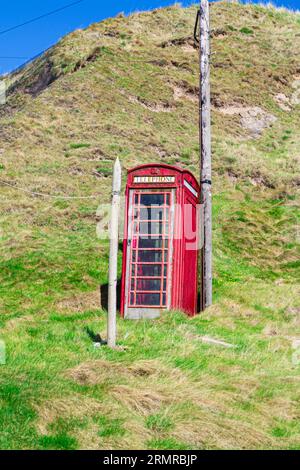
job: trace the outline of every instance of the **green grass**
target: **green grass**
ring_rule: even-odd
[[[6,343],[6,365],[0,365],[0,449],[247,449],[299,449],[299,365],[293,363],[293,340],[299,336],[299,245],[297,237],[299,214],[296,189],[299,160],[299,107],[293,106],[289,112],[282,110],[273,98],[279,92],[291,97],[297,69],[293,58],[298,51],[299,15],[268,7],[222,3],[212,4],[212,49],[213,143],[213,172],[214,306],[191,320],[179,312],[168,312],[155,321],[130,322],[118,319],[118,349],[95,348],[86,333],[86,326],[106,336],[106,312],[99,308],[99,286],[107,284],[108,242],[97,238],[96,227],[102,217],[98,206],[110,200],[112,164],[117,155],[122,160],[124,186],[127,168],[150,161],[178,163],[198,174],[198,106],[188,90],[198,90],[198,53],[188,42],[162,47],[169,40],[191,37],[196,9],[175,7],[108,20],[64,37],[49,53],[56,80],[36,98],[26,93],[37,80],[47,58],[43,57],[7,80],[18,88],[8,95],[8,106],[0,109],[0,162],[1,178],[23,189],[51,195],[44,198],[5,186],[1,188],[0,241],[0,339]],[[233,103],[248,107],[260,107],[278,119],[256,139],[242,126],[239,117],[220,113]],[[233,344],[231,349],[201,341],[204,335]],[[133,56],[144,60],[132,62]],[[122,256],[119,252],[119,275]]]
[[[244,27],[240,29],[240,32],[247,35],[252,35],[254,33],[253,30],[247,27]]]
[[[40,438],[39,437],[38,443],[40,448],[46,450],[76,450],[77,446],[77,444],[76,439],[73,438],[65,434],[57,434],[59,435],[54,435],[44,436]]]
[[[90,146],[90,144],[86,143],[71,143],[70,145],[70,149],[74,149],[89,148]]]
[[[270,297],[277,306],[263,312],[258,305],[252,305],[252,292],[257,286],[254,280],[253,285],[235,282],[225,297],[203,315],[190,319],[180,313],[170,312],[158,320],[134,322],[118,320],[118,342],[125,350],[113,351],[105,347],[96,350],[85,332],[86,325],[95,331],[105,332],[105,312],[84,311],[79,314],[51,312],[41,318],[13,319],[8,322],[1,335],[7,345],[7,361],[1,372],[1,448],[53,448],[64,449],[94,447],[130,448],[130,442],[138,448],[215,448],[279,448],[299,445],[299,428],[296,424],[299,367],[293,365],[287,338],[294,330],[294,321],[286,310],[278,310],[278,305],[288,299],[282,299],[283,288],[266,281],[260,288],[263,292],[272,291]],[[201,336],[209,336],[231,342],[236,348],[230,349],[201,343]],[[277,329],[276,335],[268,336],[267,330]],[[285,420],[278,424],[284,406]],[[226,435],[223,431],[225,424],[231,432]],[[215,431],[213,435],[209,432],[211,425]]]

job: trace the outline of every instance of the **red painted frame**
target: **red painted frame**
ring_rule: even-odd
[[[174,216],[174,231],[172,267],[168,259],[168,269],[172,268],[171,279],[171,303],[170,308],[183,310],[189,315],[195,315],[197,311],[198,277],[198,251],[186,251],[186,240],[183,232],[185,224],[190,222],[182,220],[184,217],[183,207],[185,203],[191,202],[193,220],[199,221],[193,211],[196,211],[199,203],[200,189],[199,184],[191,172],[178,167],[165,164],[156,164],[155,163],[138,166],[128,171],[128,175],[126,189],[125,222],[124,233],[123,256],[121,291],[121,315],[124,316],[125,306],[131,287],[131,265],[130,268],[130,278],[128,284],[128,293],[125,292],[126,282],[127,252],[128,237],[129,207],[130,203],[129,196],[131,190],[137,191],[156,192],[160,190],[164,192],[175,191],[175,198],[176,208]],[[171,176],[174,181],[166,182],[136,182],[134,177],[162,177]],[[130,307],[140,309],[153,307],[153,306],[140,306]],[[154,308],[167,309],[164,305],[154,307]],[[188,272],[188,288],[187,290],[186,278]],[[199,227],[195,232],[199,234]],[[170,259],[170,247],[168,255]],[[168,292],[168,285],[165,290]],[[161,265],[164,266],[164,260]],[[162,281],[161,290],[163,285]]]

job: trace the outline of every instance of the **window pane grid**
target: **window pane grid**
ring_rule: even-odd
[[[157,307],[166,307],[168,278],[169,246],[169,222],[171,194],[168,192],[140,192],[136,191],[133,196],[134,203],[131,228],[131,240],[133,240],[133,245],[131,251],[130,261],[132,265],[130,272],[130,288],[129,292],[130,306]]]

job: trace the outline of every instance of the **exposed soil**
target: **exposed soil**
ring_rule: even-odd
[[[231,182],[236,183],[242,180],[246,180],[250,181],[253,186],[263,187],[274,189],[275,186],[264,176],[258,171],[254,172],[253,173],[252,175],[248,177],[244,177],[236,172],[232,170],[228,170],[227,173],[228,178]]]
[[[159,155],[159,157],[163,158],[169,155],[168,154],[162,147],[161,147],[155,144],[150,144],[149,147],[152,151],[158,155]]]
[[[74,71],[76,71],[80,69],[85,68],[88,64],[97,60],[101,54],[102,50],[100,46],[97,46],[92,52],[91,54],[90,54],[85,58],[77,62],[76,67],[75,65]]]
[[[174,95],[174,100],[177,101],[183,99],[181,98],[186,99],[195,103],[199,102],[199,88],[191,85],[188,83],[184,81],[181,82],[176,84],[171,85],[173,89]]]
[[[22,77],[22,80],[18,80],[9,88],[8,93],[9,95],[18,92],[22,92],[30,95],[35,97],[43,91],[59,77],[54,73],[53,68],[52,62],[49,58],[45,58],[41,63],[41,65],[38,69],[38,73],[37,74],[31,73],[31,66],[28,70]],[[33,69],[35,72],[37,69],[35,66]]]
[[[290,101],[288,97],[284,94],[282,93],[280,93],[276,95],[275,94],[274,99],[275,101],[278,105],[283,111],[290,111],[291,109]]]
[[[164,42],[160,44],[160,47],[164,48],[168,47],[179,46],[186,52],[192,52],[194,53],[198,48],[193,39],[189,36],[188,37],[184,37],[171,40]]]
[[[212,30],[210,36],[213,37],[217,37],[221,38],[225,37],[228,33],[228,31],[226,29],[222,28],[217,28]]]
[[[163,112],[171,112],[175,108],[168,103],[160,102],[162,103],[151,103],[139,97],[134,96],[129,94],[128,98],[130,102],[135,103],[136,103],[149,110],[156,113]]]
[[[63,74],[63,70],[59,71],[54,71],[52,60],[49,56],[44,56],[44,58],[36,61],[29,65],[27,70],[22,71],[21,80],[17,80],[8,90],[6,94],[10,95],[17,92],[28,94],[35,98],[46,89]],[[75,65],[73,71],[74,72],[87,66],[91,62],[95,61],[101,54],[101,47],[97,46],[88,56],[78,61]]]
[[[264,176],[259,173],[261,172],[258,172],[254,174],[253,175],[250,179],[251,183],[255,186],[264,186],[268,188],[274,189],[274,185]]]
[[[241,126],[248,130],[251,137],[254,138],[259,138],[262,133],[264,129],[270,127],[277,119],[276,117],[268,113],[261,108],[257,107],[243,107],[239,105],[234,105],[230,106],[217,108],[219,112],[225,115],[231,116],[238,115],[240,118],[240,122]]]

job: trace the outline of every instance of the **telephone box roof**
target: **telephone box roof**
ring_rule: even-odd
[[[184,174],[189,174],[194,180],[199,188],[199,184],[196,178],[191,171],[182,168],[178,166],[175,166],[163,163],[148,163],[146,164],[139,165],[127,170],[128,174],[136,171],[145,169],[149,168],[158,167],[172,170],[173,171]]]

